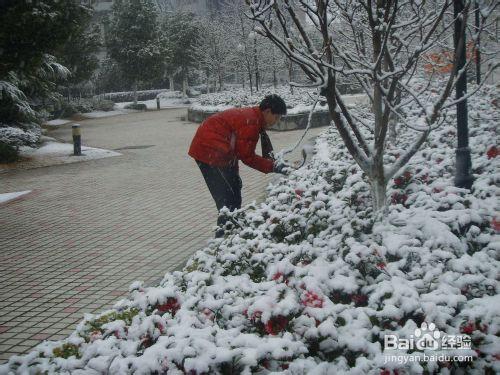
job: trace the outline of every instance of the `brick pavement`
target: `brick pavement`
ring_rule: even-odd
[[[83,143],[90,146],[111,149],[120,149],[121,156],[72,164],[0,173],[0,193],[28,190],[33,192],[18,200],[0,205],[0,349],[0,364],[13,355],[26,352],[43,340],[63,339],[72,332],[85,313],[98,313],[109,308],[126,293],[133,280],[142,280],[147,284],[156,284],[166,272],[181,268],[189,256],[201,248],[211,236],[216,216],[215,207],[198,169],[187,153],[188,145],[198,125],[183,121],[186,109],[171,109],[82,121]],[[266,187],[273,175],[264,175],[242,165],[241,172],[244,183],[243,196],[244,203],[263,198]],[[276,150],[296,142],[302,131],[270,133]],[[70,124],[50,132],[50,136],[69,142],[71,137]],[[311,129],[310,136],[318,134],[321,129]],[[152,146],[145,148],[126,148],[131,146]]]

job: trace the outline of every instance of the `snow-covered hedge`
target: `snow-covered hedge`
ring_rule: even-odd
[[[212,240],[204,250],[196,253],[183,271],[167,274],[159,287],[144,287],[138,282],[131,285],[129,298],[118,302],[114,309],[98,315],[87,315],[70,337],[64,341],[44,343],[25,356],[11,358],[0,372],[34,373],[199,374],[240,374],[282,372],[290,374],[354,374],[491,373],[499,372],[500,338],[500,303],[498,282],[500,241],[497,233],[500,229],[495,209],[499,192],[498,151],[495,139],[499,114],[494,102],[499,90],[485,88],[479,96],[469,101],[471,147],[475,179],[472,192],[453,187],[453,170],[455,150],[455,126],[451,122],[436,130],[401,175],[392,181],[390,191],[392,201],[383,220],[375,221],[370,206],[369,186],[363,174],[345,150],[335,130],[330,128],[315,142],[316,153],[311,163],[269,189],[269,195],[264,203],[247,207],[233,214],[227,213],[235,224],[223,239]],[[384,334],[394,334],[410,340],[423,322],[447,335],[470,335],[472,348],[437,351],[413,349],[384,350]],[[444,352],[448,355],[472,355],[473,362],[438,362],[424,359]],[[385,355],[410,355],[421,362],[387,362]],[[400,143],[390,156],[396,159],[411,139],[400,133]]]
[[[204,94],[200,96],[192,108],[196,110],[215,111],[219,111],[234,107],[257,106],[266,95],[277,94],[283,98],[289,110],[289,113],[309,111],[315,100],[315,91],[311,89],[298,88],[294,88],[294,93],[292,94],[289,87],[284,87],[272,88],[267,88],[257,92],[252,95],[248,89],[244,89],[232,88],[228,90],[216,93]],[[327,110],[327,107],[323,103],[319,103],[316,110]]]
[[[98,96],[103,98],[111,100],[115,102],[128,102],[134,99],[134,91],[127,91],[123,92],[119,92],[105,93]],[[138,96],[138,100],[148,100],[155,99],[158,94],[164,93],[168,92],[168,89],[157,89],[155,90],[141,90],[137,92]]]

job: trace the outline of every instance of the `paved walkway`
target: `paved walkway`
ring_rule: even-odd
[[[0,173],[0,193],[32,190],[32,194],[0,206],[0,364],[13,355],[26,352],[43,340],[62,339],[72,332],[85,313],[97,313],[109,308],[126,293],[133,280],[142,280],[147,284],[156,284],[166,272],[181,268],[189,256],[202,247],[211,236],[216,217],[215,207],[198,169],[186,152],[198,124],[182,121],[186,109],[172,109],[81,121],[84,145],[118,150],[123,156],[72,164]],[[265,188],[272,177],[241,166],[244,204],[264,196]],[[302,131],[270,133],[276,150],[295,143]],[[50,132],[50,136],[70,142],[71,125]],[[307,137],[315,135],[321,131],[313,128]]]

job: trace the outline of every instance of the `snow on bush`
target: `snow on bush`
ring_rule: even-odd
[[[132,101],[134,96],[134,91],[125,91],[123,92],[119,92],[105,93],[98,96],[114,101],[115,103],[120,102],[125,102]],[[137,91],[138,100],[148,100],[155,99],[157,95],[165,94],[169,91],[166,89],[157,89],[153,90],[141,90]]]
[[[309,111],[315,101],[315,91],[311,89],[298,88],[294,88],[294,93],[292,94],[289,87],[284,87],[272,88],[267,88],[255,93],[251,94],[249,90],[231,88],[229,90],[216,93],[204,94],[199,97],[197,103],[191,107],[196,110],[209,110],[218,111],[234,107],[257,106],[266,95],[276,94],[282,97],[286,104],[288,109],[300,108],[300,111],[304,112]],[[316,110],[327,110],[326,106],[319,103]]]
[[[58,342],[45,342],[25,356],[12,357],[7,365],[0,367],[0,373],[14,372],[150,374],[240,374],[281,372],[291,374],[350,374],[498,373],[500,369],[498,254],[500,249],[498,217],[495,212],[499,178],[497,153],[492,152],[499,113],[493,102],[499,91],[487,86],[479,96],[470,100],[470,138],[475,180],[472,192],[453,187],[453,170],[455,150],[455,126],[452,121],[434,132],[402,173],[390,183],[390,204],[384,217],[378,221],[373,217],[368,181],[342,145],[340,138],[334,129],[329,129],[315,142],[316,153],[310,164],[270,188],[265,203],[248,206],[234,213],[225,212],[232,222],[223,239],[212,240],[205,249],[192,257],[183,271],[167,274],[159,286],[146,288],[138,281],[131,286],[129,299],[119,301],[113,309],[98,315],[87,315],[68,339]],[[423,322],[447,335],[470,335],[472,348],[436,351],[415,349],[384,350],[384,334],[394,334],[409,340]],[[425,361],[424,356],[442,354],[474,356],[473,362],[447,362]],[[385,355],[404,355],[410,353],[422,362],[386,362]],[[393,158],[411,141],[402,131]]]
[[[158,97],[161,99],[183,99],[183,95],[181,91],[165,91],[158,93],[157,96]]]
[[[23,128],[8,126],[2,126],[0,123],[0,142],[8,144],[14,146],[18,146],[27,145],[33,147],[40,141],[41,133],[41,129],[38,125],[33,123],[34,124],[22,124]]]

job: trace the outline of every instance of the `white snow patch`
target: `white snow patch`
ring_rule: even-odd
[[[33,157],[51,155],[56,155],[62,158],[67,157],[77,159],[79,159],[74,161],[84,160],[101,159],[99,158],[122,155],[119,153],[114,151],[84,146],[81,147],[82,151],[82,156],[73,156],[73,144],[50,141],[42,145],[40,148],[36,149],[24,146],[20,148],[20,152],[21,156],[29,157]]]
[[[0,203],[5,203],[9,201],[13,200],[27,194],[31,192],[31,190],[26,191],[16,192],[10,193],[6,193],[0,194]]]
[[[55,119],[53,120],[52,120],[45,122],[45,125],[52,126],[59,126],[67,124],[73,121],[66,119]]]

